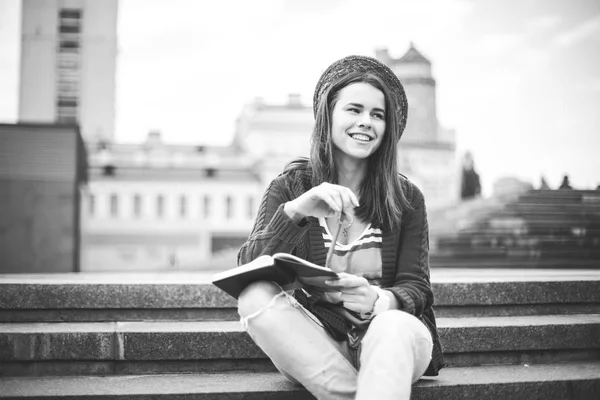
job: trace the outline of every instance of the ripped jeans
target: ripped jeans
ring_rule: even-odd
[[[238,309],[242,324],[255,343],[262,349],[281,373],[290,381],[301,384],[318,399],[409,399],[412,384],[422,376],[430,362],[433,347],[431,335],[425,325],[414,316],[402,311],[394,310],[386,311],[374,317],[361,343],[360,366],[358,371],[351,363],[346,341],[337,341],[328,334],[319,320],[276,284],[262,281],[251,284],[242,292],[238,300]]]

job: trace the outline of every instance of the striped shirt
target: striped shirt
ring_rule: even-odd
[[[346,244],[336,243],[330,264],[330,268],[336,272],[344,272],[366,277],[368,280],[379,280],[382,275],[382,261],[381,257],[382,241],[382,231],[378,228],[374,228],[369,224],[357,239],[350,243]],[[320,217],[319,222],[324,241],[325,248],[329,250],[332,244],[333,236],[328,227],[324,218]]]

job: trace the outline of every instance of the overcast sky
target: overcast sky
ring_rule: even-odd
[[[245,103],[258,96],[275,103],[284,103],[289,92],[299,93],[308,104],[319,75],[331,62],[350,54],[374,55],[375,48],[387,47],[394,58],[403,55],[411,41],[431,61],[437,85],[437,115],[443,127],[456,129],[458,151],[471,150],[488,195],[496,178],[513,175],[538,185],[542,173],[553,187],[559,184],[563,174],[568,173],[574,186],[594,188],[600,183],[600,0],[442,0],[422,1],[396,0],[241,0],[219,1],[174,0],[120,0],[118,33],[119,53],[117,64],[117,142],[141,142],[151,128],[161,130],[166,141],[177,143],[227,144],[233,136],[235,119]],[[0,0],[0,121],[15,122],[17,114],[20,0]]]

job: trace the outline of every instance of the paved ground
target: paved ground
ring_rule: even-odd
[[[172,272],[97,272],[46,274],[0,274],[0,283],[45,283],[64,284],[73,283],[104,284],[133,284],[137,283],[144,284],[179,284],[210,283],[213,272],[208,271],[194,272],[187,271],[183,272]],[[600,280],[600,270],[579,269],[487,269],[441,268],[431,270],[431,278],[433,282],[487,282],[510,281],[553,281]]]

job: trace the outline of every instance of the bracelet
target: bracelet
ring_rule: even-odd
[[[378,296],[374,304],[372,311],[365,313],[361,313],[361,318],[366,319],[371,319],[375,316],[381,313],[390,309],[390,305],[391,301],[385,290],[375,285],[374,287],[378,294]]]
[[[374,305],[373,315],[377,315],[386,311],[390,309],[391,304],[391,300],[389,296],[389,292],[376,286],[375,288],[378,292],[379,296]]]

